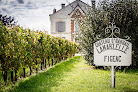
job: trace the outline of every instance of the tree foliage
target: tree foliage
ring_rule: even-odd
[[[80,32],[78,37],[79,41],[80,44],[84,51],[83,51],[85,55],[84,56],[88,63],[93,64],[93,43],[97,41],[98,39],[97,40],[98,35],[101,35],[101,38],[105,38],[106,36],[104,32],[105,28],[110,25],[110,22],[114,22],[116,26],[120,28],[121,32],[121,34],[117,36],[120,36],[120,38],[125,38],[126,35],[130,36],[131,39],[129,41],[132,43],[133,47],[133,54],[132,58],[133,58],[132,66],[137,66],[138,64],[138,50],[137,52],[138,46],[138,8],[138,1],[136,0],[103,0],[103,1],[99,3],[98,8],[94,10],[95,9],[89,8],[87,13],[84,18],[78,19],[78,20],[80,24]]]
[[[15,26],[17,22],[15,22],[14,18],[10,16],[9,17],[6,15],[7,16],[3,16],[1,13],[0,15],[0,21],[3,25],[8,26]]]

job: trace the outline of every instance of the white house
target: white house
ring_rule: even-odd
[[[53,9],[53,14],[50,14],[51,28],[51,35],[54,36],[61,37],[67,39],[71,41],[75,41],[74,40],[75,31],[77,30],[76,26],[77,28],[77,23],[74,21],[76,21],[75,19],[76,15],[80,15],[78,16],[83,17],[86,12],[87,12],[87,8],[90,7],[89,5],[80,0],[75,0],[75,1],[66,6],[64,5],[66,4],[61,4],[61,9],[57,11],[55,10],[57,9]],[[95,0],[91,0],[92,2],[92,6],[95,7]]]

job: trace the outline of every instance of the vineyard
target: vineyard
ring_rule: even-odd
[[[77,46],[76,43],[70,41],[57,37],[53,37],[42,32],[35,32],[29,29],[25,29],[21,27],[17,26],[13,27],[5,27],[4,25],[0,24],[0,72],[3,77],[3,83],[7,84],[7,81],[16,82],[20,74],[19,71],[21,68],[23,72],[22,75],[24,77],[26,77],[26,69],[29,69],[29,75],[31,75],[33,69],[37,73],[39,69],[43,69],[54,65],[61,61],[73,56],[77,50]]]

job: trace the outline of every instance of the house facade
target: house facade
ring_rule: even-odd
[[[75,41],[75,38],[74,40],[76,33],[75,35],[75,31],[79,30],[78,29],[78,25],[76,21],[76,16],[78,16],[83,17],[87,11],[88,7],[92,7],[80,0],[75,0],[75,1],[66,6],[64,5],[66,4],[61,4],[61,9],[57,11],[55,10],[57,9],[53,9],[53,14],[50,14],[51,28],[51,35],[54,36],[61,37],[67,39],[71,41]],[[95,0],[92,0],[92,6],[95,6]]]

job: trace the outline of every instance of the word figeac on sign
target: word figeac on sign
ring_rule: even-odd
[[[117,38],[107,38],[100,40],[94,43],[94,64],[97,66],[129,66],[131,64],[132,48],[132,44],[129,42],[123,39]]]

